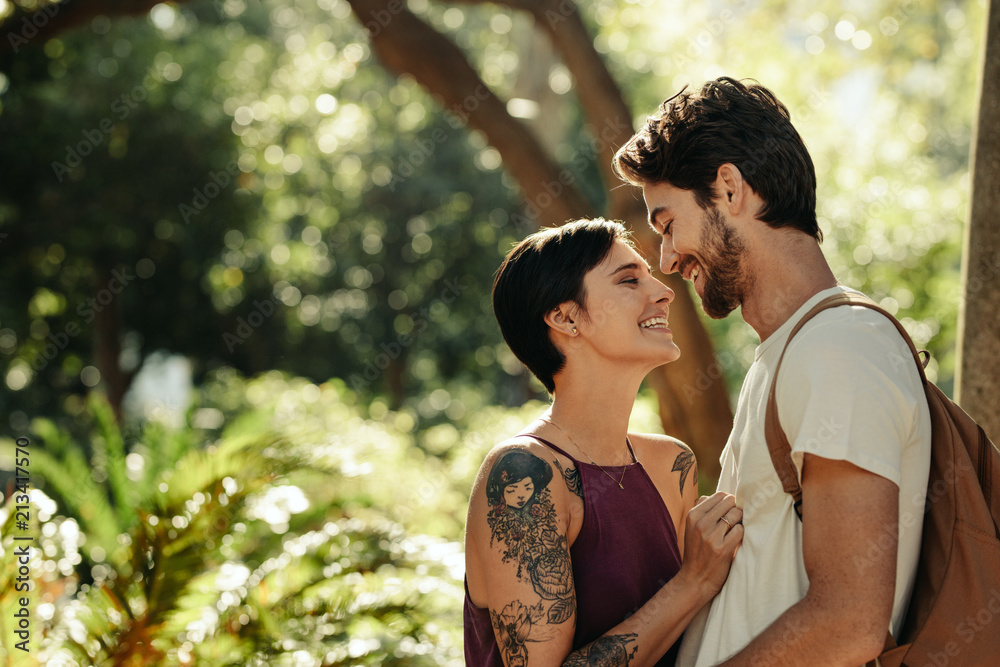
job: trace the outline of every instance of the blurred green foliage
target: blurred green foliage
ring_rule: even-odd
[[[31,491],[33,556],[30,560],[33,612],[31,663],[14,650],[5,655],[16,664],[107,665],[460,665],[464,514],[472,481],[488,448],[528,424],[546,405],[532,401],[519,408],[487,407],[452,423],[417,430],[417,413],[362,406],[342,381],[317,385],[273,371],[248,381],[228,369],[207,377],[182,426],[171,428],[153,420],[119,429],[104,398],[95,392],[88,401],[83,426],[95,455],[84,461],[82,443],[47,419],[34,419],[28,436],[32,479],[39,487]],[[13,646],[9,620],[17,608],[15,536],[13,497],[0,512],[0,645]],[[656,431],[655,397],[645,395],[634,410],[632,428]],[[206,429],[193,425],[215,411],[225,416],[223,427]],[[13,459],[15,442],[1,440],[0,462]]]
[[[246,383],[229,371],[207,381],[184,426],[176,429],[150,421],[140,430],[118,430],[109,406],[96,392],[89,401],[85,419],[93,457],[83,460],[81,444],[46,418],[32,422],[29,470],[40,489],[31,492],[36,553],[31,562],[34,600],[33,648],[42,664],[193,664],[236,665],[305,664],[303,654],[325,664],[445,664],[460,654],[459,626],[462,516],[457,516],[483,448],[504,422],[470,430],[472,442],[483,443],[446,458],[427,454],[417,441],[440,447],[441,432],[414,438],[411,415],[385,413],[382,420],[366,419],[343,385],[317,385],[271,373]],[[10,619],[16,606],[12,500],[3,510],[0,618]],[[189,424],[198,412],[216,410],[229,415],[225,428],[207,431]],[[13,455],[14,443],[8,440],[1,449],[5,459]],[[4,627],[3,646],[13,646],[9,627]]]
[[[146,18],[95,19],[86,27],[0,57],[0,234],[0,282],[0,376],[6,386],[0,405],[15,430],[37,415],[62,415],[65,399],[97,384],[93,347],[96,335],[121,339],[120,368],[130,374],[157,349],[182,354],[193,360],[196,385],[213,369],[229,366],[251,375],[275,368],[318,381],[341,377],[366,401],[383,398],[393,407],[419,405],[423,418],[453,418],[461,401],[436,401],[453,412],[428,405],[430,392],[475,393],[479,403],[517,404],[540,389],[528,381],[501,341],[488,304],[492,272],[521,231],[508,221],[522,203],[495,150],[443,111],[411,78],[390,76],[375,61],[362,28],[344,1],[228,0],[157,6]],[[680,87],[722,74],[756,77],[785,100],[816,161],[819,178],[819,213],[828,257],[842,282],[870,293],[902,316],[917,341],[934,352],[931,371],[947,389],[952,377],[961,229],[968,198],[967,160],[983,0],[928,5],[882,1],[845,9],[840,3],[789,0],[719,5],[605,1],[581,5],[602,55],[635,109],[637,120]],[[567,167],[588,151],[589,136],[566,68],[540,44],[527,17],[488,5],[453,7],[414,0],[410,8],[457,42],[500,96],[539,97],[537,117],[525,119]],[[710,323],[734,390],[751,358],[756,336],[737,318]],[[598,209],[604,194],[593,164],[574,176]],[[121,307],[117,330],[94,332],[95,313]],[[122,289],[108,281],[108,270],[129,277]]]

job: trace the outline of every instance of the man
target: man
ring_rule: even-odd
[[[791,444],[803,491],[801,523],[774,470],[764,437],[764,413],[773,370],[792,327],[816,302],[848,288],[840,286],[818,246],[822,237],[815,214],[816,178],[812,161],[783,104],[766,88],[724,77],[671,98],[617,154],[614,165],[623,179],[642,188],[652,227],[662,236],[660,268],[691,280],[707,314],[720,319],[737,308],[762,339],[738,400],[734,428],[723,454],[719,490],[733,493],[744,512],[744,539],[722,591],[688,628],[678,665],[861,665],[880,654],[888,629],[898,632],[912,587],[919,550],[930,453],[930,419],[918,372],[904,341],[887,318],[866,308],[844,306],[824,311],[799,331],[785,355],[777,385],[779,421]]]

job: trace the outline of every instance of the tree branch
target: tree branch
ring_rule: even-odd
[[[612,168],[614,154],[632,135],[632,117],[622,92],[593,46],[593,40],[574,2],[566,0],[456,0],[465,4],[495,4],[529,12],[548,35],[574,79],[574,87],[597,147],[596,157],[602,178],[609,193],[609,217],[628,221],[644,254],[656,263],[659,241],[648,232],[645,206],[633,187],[622,185]],[[719,456],[731,431],[733,419],[725,377],[725,365],[717,360],[711,339],[701,321],[687,284],[676,275],[667,275],[665,281],[677,295],[670,307],[674,337],[683,352],[681,359],[650,374],[650,381],[658,395],[661,421],[665,432],[686,441],[694,450],[703,474],[710,479],[717,479],[721,471]]]
[[[583,20],[575,3],[571,0],[540,0],[529,2],[518,0],[455,0],[460,4],[495,4],[529,12],[534,18],[537,25],[546,32],[574,79],[574,89],[599,150],[596,155],[597,163],[610,197],[609,216],[621,219],[634,219],[629,213],[636,213],[636,199],[631,188],[623,187],[613,171],[612,162],[615,151],[633,135],[632,116],[621,90],[611,75],[599,54],[593,47],[593,39]]]
[[[64,0],[61,2],[48,4],[36,11],[31,12],[18,9],[1,24],[5,32],[4,37],[0,42],[0,52],[12,52],[17,53],[23,48],[31,46],[40,46],[50,39],[66,31],[86,24],[96,17],[103,15],[111,18],[143,15],[162,0]],[[176,5],[190,0],[174,0]]]
[[[504,103],[488,88],[455,44],[410,12],[400,0],[348,0],[354,12],[369,33],[373,48],[385,66],[394,72],[410,74],[426,89],[441,100],[442,105],[458,119],[483,132],[491,145],[499,151],[506,168],[520,186],[530,212],[537,208],[539,220],[549,226],[558,226],[571,219],[592,216],[593,208],[572,184],[572,176],[549,156],[525,125],[509,114]],[[531,232],[531,228],[518,231]]]

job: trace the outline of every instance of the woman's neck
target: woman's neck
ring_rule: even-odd
[[[558,443],[574,445],[573,450],[580,454],[582,460],[592,460],[601,465],[621,465],[632,462],[625,445],[629,419],[642,378],[628,378],[621,374],[602,377],[566,377],[565,371],[557,384],[551,409],[541,418],[556,424],[556,429],[546,425],[536,429],[539,434]]]

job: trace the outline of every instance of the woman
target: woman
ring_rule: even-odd
[[[600,219],[579,221],[531,235],[510,253],[498,271],[493,292],[494,311],[508,346],[554,396],[551,408],[514,437],[498,445],[486,457],[473,488],[466,528],[465,640],[467,665],[673,665],[679,636],[696,612],[720,590],[742,537],[741,512],[727,493],[698,500],[696,464],[690,449],[672,437],[627,433],[628,418],[642,379],[651,370],[680,356],[667,325],[672,291],[653,276],[622,225]]]

